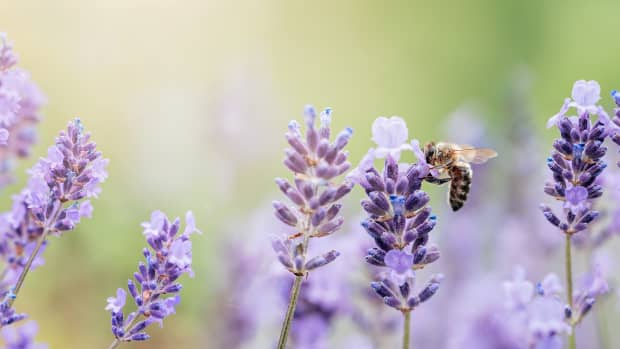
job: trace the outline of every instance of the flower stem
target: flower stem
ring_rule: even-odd
[[[290,299],[288,307],[284,321],[282,327],[278,344],[278,349],[285,349],[287,343],[287,339],[289,334],[296,305],[298,297],[300,292],[301,286],[303,279],[303,275],[296,275],[293,286],[292,286]]]
[[[609,341],[609,333],[606,320],[604,311],[607,307],[600,305],[596,310],[595,315],[595,322],[599,341],[599,345],[601,349],[610,349],[611,347]],[[603,301],[607,301],[604,298]]]
[[[566,282],[567,286],[567,301],[572,311],[574,311],[573,306],[573,292],[572,269],[571,241],[571,235],[566,233],[565,259]],[[576,349],[575,332],[575,328],[574,324],[571,318],[571,334],[569,337],[569,349]]]
[[[411,313],[410,311],[403,312],[404,316],[404,322],[403,341],[402,348],[405,349],[410,349],[410,327],[411,327],[410,323]]]
[[[119,346],[121,342],[119,339],[115,339],[108,348],[109,349],[113,349]]]
[[[50,231],[50,228],[45,228],[29,258],[16,283],[12,291],[13,295],[7,302],[9,307],[12,306],[25,280],[26,276],[30,270],[33,262],[37,255],[38,255],[39,251],[47,237]]]

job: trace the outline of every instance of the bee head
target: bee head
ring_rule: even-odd
[[[437,154],[437,150],[436,145],[434,142],[430,142],[425,145],[424,150],[425,157],[426,161],[428,164],[432,164]]]

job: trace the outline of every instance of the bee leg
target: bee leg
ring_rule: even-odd
[[[441,185],[451,181],[453,179],[450,177],[442,178],[438,178],[429,175],[429,176],[424,177],[424,181],[425,179],[427,182],[439,185]]]

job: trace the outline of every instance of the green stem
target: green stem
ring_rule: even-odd
[[[405,349],[410,349],[410,330],[411,324],[410,326],[411,312],[407,311],[403,313],[404,315],[404,322],[403,341],[402,348]]]
[[[26,276],[30,270],[33,262],[47,237],[50,231],[50,228],[45,228],[42,234],[39,239],[35,248],[31,254],[12,291],[12,296],[7,302],[9,307],[12,306],[25,280]]]
[[[574,311],[573,304],[573,292],[572,269],[571,241],[571,235],[566,233],[565,259],[565,264],[566,278],[568,303],[572,311]],[[571,334],[569,337],[569,349],[576,349],[575,331],[575,327],[572,318],[570,323],[571,329]]]
[[[301,284],[303,280],[303,276],[296,274],[293,286],[292,286],[290,299],[288,307],[284,321],[282,327],[278,344],[278,349],[285,349],[292,322],[293,317],[301,287]]]
[[[609,341],[607,322],[605,320],[605,315],[604,311],[606,308],[602,305],[598,305],[598,307],[594,313],[595,317],[597,332],[599,339],[599,344],[601,349],[607,349],[611,348]],[[607,301],[604,298],[603,301]]]

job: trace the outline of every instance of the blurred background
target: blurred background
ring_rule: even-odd
[[[533,191],[518,208],[538,218],[538,203],[546,199],[542,192],[546,159],[555,131],[545,130],[546,119],[557,112],[576,79],[598,80],[602,87],[602,105],[611,111],[610,89],[620,87],[620,51],[616,48],[618,2],[517,1],[513,2],[484,0],[443,2],[421,1],[321,1],[305,2],[261,1],[67,0],[50,2],[25,0],[0,2],[0,31],[6,31],[20,57],[20,66],[29,71],[48,98],[32,158],[19,162],[17,183],[3,190],[2,208],[10,208],[10,195],[19,191],[26,179],[25,172],[45,151],[70,118],[79,116],[109,161],[109,176],[92,217],[60,240],[54,238],[45,253],[46,265],[32,273],[16,306],[40,324],[39,340],[50,344],[51,348],[104,348],[112,339],[104,300],[134,272],[144,244],[140,226],[156,208],[176,217],[191,209],[205,234],[194,238],[195,278],[185,280],[179,312],[165,322],[165,329],[153,328],[151,342],[124,345],[137,348],[220,348],[215,335],[226,312],[213,311],[222,303],[234,305],[236,294],[226,292],[231,261],[249,243],[271,254],[266,231],[262,240],[257,229],[278,229],[269,207],[271,199],[280,199],[272,178],[289,174],[281,164],[287,121],[300,117],[304,104],[334,108],[333,128],[354,127],[355,133],[349,147],[354,165],[372,145],[369,125],[378,116],[401,115],[408,123],[410,137],[424,141],[462,137],[498,149],[500,156],[473,180],[476,199],[509,210],[518,193]],[[515,259],[502,264],[488,257],[497,247],[490,242],[506,221],[489,219],[489,211],[469,216],[465,210],[456,214],[446,211],[443,189],[432,188],[434,207],[443,211],[437,233],[445,257],[450,250],[450,238],[460,234],[457,218],[470,224],[479,248],[463,257],[474,261],[483,270],[497,273],[498,279],[511,277],[512,264],[532,261],[527,250],[515,251]],[[361,192],[358,188],[346,203],[348,224],[353,232],[359,220]],[[534,278],[556,269],[559,254],[552,248],[544,251],[547,264],[532,274]],[[612,295],[601,319],[604,324],[620,320]],[[446,280],[470,277],[467,270],[450,270],[452,264],[443,264]],[[515,228],[513,232],[533,245],[526,229]],[[533,166],[517,173],[514,165],[527,160]],[[610,255],[618,248],[616,241],[610,242]],[[254,294],[256,303],[269,291]],[[246,347],[269,347],[256,341]],[[524,182],[506,182],[515,176]],[[546,226],[548,235],[559,234]]]

